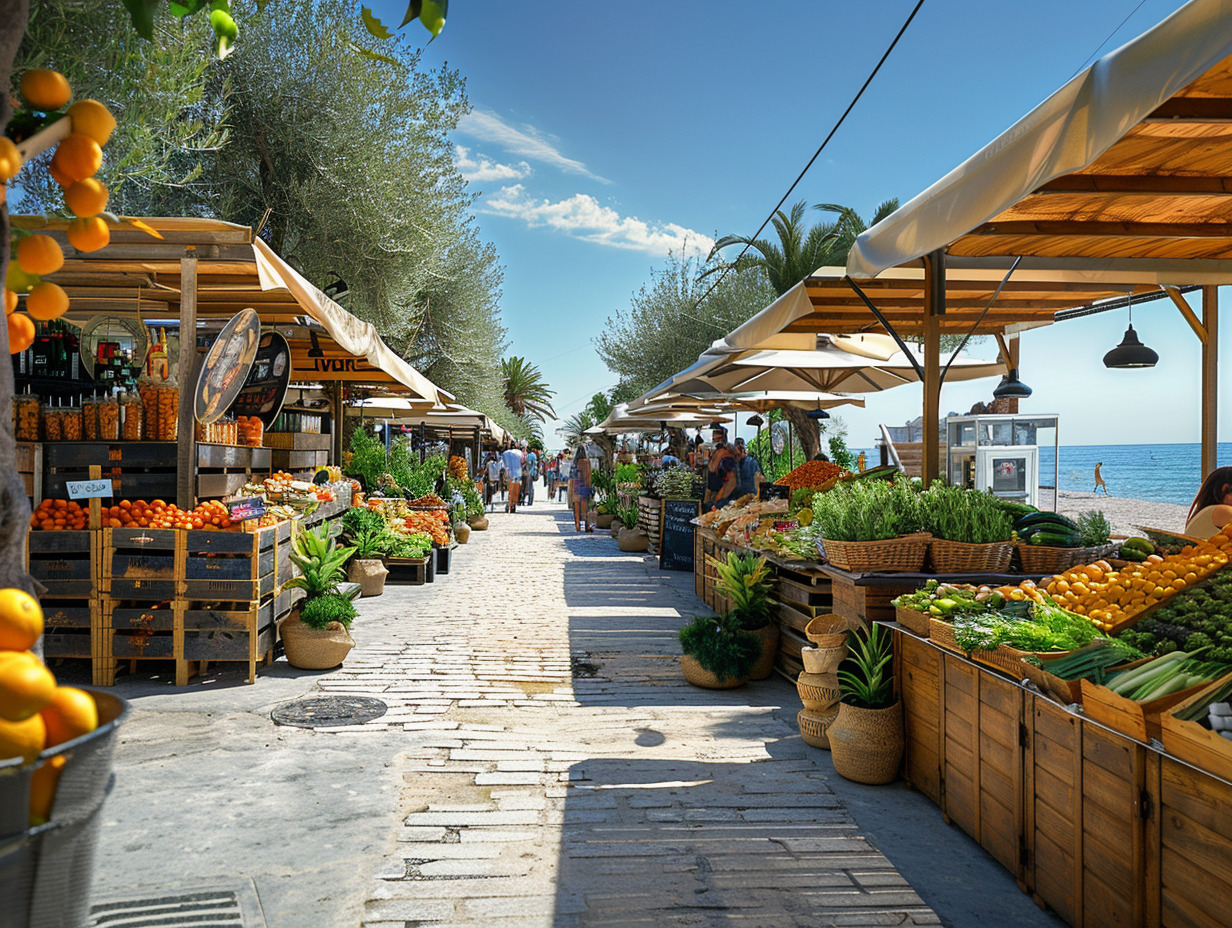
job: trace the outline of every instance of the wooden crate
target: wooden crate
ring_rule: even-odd
[[[780,573],[776,580],[774,588],[775,598],[803,611],[808,611],[815,615],[832,611],[833,599],[829,579],[816,583],[806,584]]]
[[[909,783],[937,804],[942,802],[942,752],[941,691],[944,669],[942,655],[919,638],[898,629],[895,635],[895,676],[903,706],[905,733],[904,775]]]
[[[1037,902],[1051,908],[1070,924],[1077,924],[1082,911],[1083,858],[1082,847],[1083,791],[1081,742],[1082,719],[1045,698],[1029,696],[1028,742],[1024,767],[1024,843],[1027,853],[1025,880]]]
[[[98,532],[88,530],[32,531],[27,534],[27,571],[48,589],[47,596],[54,599],[81,598],[89,599],[96,594],[99,585]]]
[[[174,599],[177,593],[177,582],[183,571],[182,548],[182,532],[171,529],[129,528],[107,528],[99,531],[100,591],[115,600],[137,600],[145,602],[156,602]]]
[[[648,554],[657,554],[661,546],[662,536],[662,516],[663,500],[647,497],[639,497],[638,504],[638,527],[647,533],[649,540]]]
[[[81,658],[90,659],[92,655],[92,630],[98,605],[96,600],[46,598],[40,601],[44,616],[43,654],[46,659],[67,658]]]
[[[16,442],[16,462],[17,472],[22,476],[26,496],[30,499],[32,507],[37,507],[43,499],[43,444],[38,442]]]
[[[1200,705],[1208,704],[1213,694],[1227,683],[1229,678],[1225,677],[1214,682],[1162,713],[1160,720],[1160,739],[1168,753],[1225,780],[1232,781],[1232,741],[1224,738],[1218,733],[1196,722],[1187,721],[1176,717],[1175,713]]]
[[[181,599],[242,602],[260,601],[275,591],[275,571],[278,560],[277,526],[271,526],[252,533],[238,532],[218,532],[194,530],[182,532],[184,549],[183,571],[179,591]]]
[[[1157,900],[1148,896],[1147,919],[1150,924],[1155,917],[1164,926],[1206,926],[1232,928],[1232,909],[1229,905],[1229,889],[1232,885],[1232,783],[1205,774],[1165,755],[1159,762],[1157,785],[1151,784],[1159,806],[1153,820],[1158,823],[1158,852],[1151,851],[1151,863],[1158,859]]]
[[[330,450],[330,442],[331,436],[327,434],[295,432],[290,433],[282,432],[265,432],[263,438],[263,446],[271,449],[294,450],[326,451]]]
[[[326,450],[294,450],[270,449],[272,469],[293,473],[300,472],[313,472],[317,466],[329,465],[330,452]]]
[[[101,478],[113,480],[114,500],[133,500],[174,499],[176,492],[176,447],[174,443],[154,442],[51,442],[43,444],[43,496],[49,498],[67,498],[66,482],[90,479],[90,467],[101,465]]]
[[[289,594],[267,597],[264,601],[230,602],[185,601],[181,605],[181,638],[178,652],[186,662],[196,663],[199,672],[204,672],[208,664],[215,661],[239,661],[248,663],[248,683],[255,683],[257,666],[262,660],[273,663],[277,623],[290,612],[291,598]]]
[[[1082,833],[1082,905],[1084,925],[1144,925],[1145,891],[1145,861],[1143,817],[1145,777],[1145,747],[1096,724],[1085,723],[1082,727],[1082,794],[1081,811]]]
[[[117,599],[103,595],[100,603],[99,617],[94,630],[95,639],[93,649],[94,685],[113,686],[120,661],[128,661],[131,667],[140,661],[160,660],[176,662],[176,683],[187,682],[188,671],[177,655],[180,611],[174,601],[155,603]]]
[[[435,557],[432,553],[423,558],[385,558],[384,562],[388,572],[385,584],[406,585],[421,585],[429,582],[428,577],[430,565],[435,568]]]
[[[832,611],[842,616],[867,622],[875,621],[890,622],[895,621],[895,608],[890,602],[901,594],[914,592],[923,584],[919,579],[878,578],[873,582],[867,582],[863,577],[830,567],[825,570],[831,578]]]
[[[801,649],[811,645],[802,633],[792,628],[780,624],[779,628],[780,634],[779,645],[775,661],[775,670],[794,684],[803,669],[803,664],[801,656]]]
[[[1151,739],[1159,739],[1161,734],[1161,713],[1199,693],[1210,684],[1203,684],[1144,703],[1139,703],[1118,695],[1108,688],[1084,679],[1080,683],[1084,713],[1091,718],[1138,741],[1145,742]]]
[[[438,547],[433,550],[436,558],[436,573],[441,575],[450,573],[454,551],[457,546],[456,541],[451,541],[449,545]]]

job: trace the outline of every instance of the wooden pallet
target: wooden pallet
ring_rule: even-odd
[[[133,528],[106,528],[99,532],[100,569],[99,592],[118,600],[132,600],[155,602],[174,599],[178,592],[178,579],[183,576],[182,531],[169,529]]]

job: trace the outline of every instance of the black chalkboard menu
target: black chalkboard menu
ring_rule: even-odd
[[[660,569],[669,570],[692,571],[694,567],[694,526],[691,521],[699,516],[699,501],[683,499],[668,499],[663,501],[662,538],[660,553]]]
[[[280,413],[286,394],[292,368],[289,345],[281,334],[271,331],[262,335],[252,367],[230,410],[233,415],[257,416],[261,419],[266,429],[270,428]]]

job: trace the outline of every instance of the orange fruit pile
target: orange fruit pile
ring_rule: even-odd
[[[30,524],[33,530],[82,530],[87,527],[88,512],[75,501],[44,499],[32,514]]]
[[[230,529],[232,525],[226,506],[221,501],[211,501],[202,503],[187,512],[174,504],[169,504],[162,500],[157,499],[150,503],[143,501],[124,501],[102,510],[102,526],[111,528],[136,527],[212,530]]]
[[[89,694],[74,688],[57,686],[54,676],[30,650],[43,632],[43,613],[37,601],[23,591],[9,588],[0,590],[0,760],[19,758],[31,765],[45,749],[65,743],[95,730],[98,726],[97,706]],[[29,820],[32,827],[50,820],[58,778],[67,762],[62,755],[48,760],[35,770],[31,780]]]

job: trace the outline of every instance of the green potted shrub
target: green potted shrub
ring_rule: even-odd
[[[773,584],[773,577],[765,557],[743,556],[730,551],[724,561],[708,556],[707,561],[716,572],[715,590],[727,599],[728,615],[734,618],[740,628],[758,636],[761,648],[759,659],[749,673],[750,679],[764,679],[772,673],[779,640],[779,629],[772,616],[773,605],[769,597]]]
[[[596,514],[595,527],[604,530],[611,530],[613,522],[616,516],[614,501],[609,493],[597,490],[596,494],[597,500],[595,507]]]
[[[725,689],[739,686],[746,682],[761,653],[761,644],[757,636],[740,628],[736,620],[727,616],[697,616],[677,634],[683,651],[680,663],[686,681],[696,686],[713,689]]]
[[[836,772],[848,779],[865,784],[891,783],[897,776],[904,748],[904,734],[901,704],[895,693],[891,664],[893,656],[893,633],[885,626],[874,623],[869,630],[858,629],[848,634],[849,658],[837,673],[842,693],[838,715],[826,732]]]
[[[836,568],[852,571],[920,571],[927,555],[929,537],[922,532],[923,518],[920,493],[904,481],[889,483],[877,480],[857,480],[847,483],[840,483],[829,491],[817,493],[812,499],[813,523],[822,538],[826,558]]]
[[[618,520],[621,526],[620,530],[615,532],[619,549],[626,552],[643,552],[648,550],[649,542],[647,533],[638,527],[639,513],[636,502],[616,506],[617,520],[613,522],[613,528]]]
[[[349,581],[359,583],[361,597],[377,596],[382,594],[388,572],[382,559],[388,553],[385,530],[381,528],[368,528],[361,531],[353,537],[353,554],[348,566],[347,577]]]
[[[338,547],[323,525],[320,530],[303,530],[293,527],[290,558],[301,574],[283,583],[282,589],[301,589],[305,595],[289,616],[280,623],[279,630],[289,663],[302,669],[326,669],[339,665],[355,644],[346,626],[331,620],[322,628],[314,628],[303,622],[302,613],[314,600],[337,593],[337,586],[344,578],[344,567],[355,551],[349,547]]]

